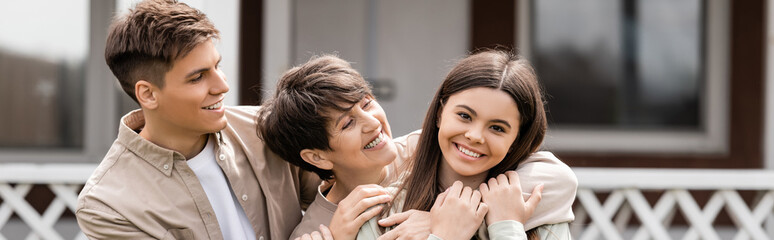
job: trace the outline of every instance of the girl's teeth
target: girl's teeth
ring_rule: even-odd
[[[463,146],[458,146],[458,150],[459,150],[465,154],[466,155],[472,157],[477,158],[481,156],[481,154],[476,153],[462,147]]]

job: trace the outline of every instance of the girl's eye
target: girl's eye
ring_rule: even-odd
[[[366,109],[371,106],[371,102],[373,101],[372,99],[368,99],[362,107],[362,109]]]
[[[346,129],[352,125],[353,121],[353,120],[350,119],[342,128],[342,129]]]
[[[497,125],[493,125],[492,127],[491,125],[491,129],[492,129],[498,132],[505,132],[505,129],[502,127]]]
[[[466,120],[470,120],[471,119],[470,115],[469,115],[466,113],[461,112],[456,114],[459,116],[461,116],[459,117]]]

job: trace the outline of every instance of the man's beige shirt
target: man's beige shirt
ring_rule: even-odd
[[[118,137],[99,166],[88,180],[79,196],[76,217],[83,232],[91,239],[223,239],[222,234],[213,210],[201,185],[182,154],[156,145],[136,134],[144,125],[144,119],[141,111],[135,111],[123,117],[120,124]],[[287,239],[302,217],[301,210],[314,200],[320,180],[316,175],[291,165],[270,151],[256,135],[256,112],[259,106],[226,107],[227,127],[221,131],[210,136],[211,141],[217,141],[215,156],[235,195],[250,221],[258,239]]]

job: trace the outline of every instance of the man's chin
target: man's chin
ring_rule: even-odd
[[[226,128],[227,127],[227,123],[224,118],[222,122],[218,122],[217,124],[213,124],[211,128],[208,129],[208,133],[215,133],[220,131]]]

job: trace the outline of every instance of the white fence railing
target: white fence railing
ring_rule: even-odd
[[[575,239],[755,239],[774,239],[774,171],[754,170],[657,169],[627,169],[573,168],[580,181],[575,211],[577,220],[571,225]],[[96,168],[96,164],[0,164],[0,230],[4,228],[14,213],[29,227],[30,232],[25,239],[65,239],[53,226],[62,219],[62,213],[67,209],[74,212],[78,190]],[[46,186],[55,194],[55,198],[41,215],[25,199],[32,186],[37,184]],[[722,232],[713,224],[724,208],[734,226],[724,226]],[[700,205],[689,191],[709,191],[712,195],[705,204]],[[749,204],[740,196],[739,191],[750,191],[755,193],[755,199]],[[682,226],[672,223],[678,211],[684,216],[688,225]],[[651,204],[645,196],[648,191],[660,194],[655,204]],[[74,239],[85,239],[84,235],[79,232]],[[7,238],[0,232],[0,240]]]
[[[62,217],[62,213],[67,209],[75,213],[78,192],[96,167],[96,164],[0,164],[0,199],[2,203],[0,207],[0,229],[4,228],[14,213],[31,229],[25,240],[44,239],[58,240],[65,238],[53,227]],[[25,198],[35,184],[46,185],[56,196],[47,207],[43,214],[38,213]],[[74,239],[87,239],[79,230]],[[0,231],[0,240],[7,238]],[[77,225],[71,225],[77,229]]]
[[[572,224],[573,236],[578,239],[754,239],[774,239],[774,171],[754,170],[667,169],[624,169],[574,168],[579,180],[579,186],[575,211],[577,220]],[[722,231],[713,224],[723,208],[732,220],[733,226],[724,226]],[[710,191],[711,195],[705,205],[700,206],[689,191]],[[678,210],[686,219],[688,226],[675,226],[672,222]],[[650,204],[642,192],[655,192],[661,194],[655,204]],[[740,195],[739,191],[752,191],[755,196],[751,204],[746,203]],[[632,217],[636,217],[640,226],[631,226]],[[608,194],[603,204],[599,199],[600,193]]]

